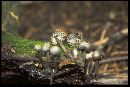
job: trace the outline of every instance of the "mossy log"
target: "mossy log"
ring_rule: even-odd
[[[18,36],[16,36],[11,33],[3,31],[2,34],[2,45],[8,44],[9,46],[10,44],[10,49],[9,47],[10,50],[13,54],[22,57],[20,56],[25,57],[34,56],[36,53],[34,49],[34,47],[36,44],[43,45],[44,45],[44,41],[34,41],[25,39],[17,35]]]

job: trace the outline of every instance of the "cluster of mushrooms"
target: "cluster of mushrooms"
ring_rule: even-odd
[[[65,39],[66,35],[63,31],[58,31],[53,33],[52,32],[51,38],[51,42],[48,42],[44,44],[44,46],[39,45],[35,45],[34,49],[35,49],[37,53],[36,57],[39,58],[41,64],[49,71],[53,73],[53,74],[57,72],[60,67],[60,66],[64,60],[71,61],[76,64],[83,68],[83,72],[87,75],[93,74],[96,75],[99,64],[100,59],[101,61],[102,56],[101,52],[93,45],[89,42],[86,42],[83,38],[82,34],[78,33],[72,33],[66,37]],[[67,44],[71,45],[73,48],[72,50],[68,50],[64,44],[66,40]],[[55,63],[54,67],[50,69],[50,62],[54,62]],[[44,64],[43,59],[46,58],[46,60],[47,64]]]

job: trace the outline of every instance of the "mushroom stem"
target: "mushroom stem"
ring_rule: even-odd
[[[39,60],[42,65],[42,66],[46,67],[44,64],[44,63],[42,59],[42,52],[40,51],[38,51],[36,55],[36,56]]]
[[[61,55],[60,57],[61,52],[60,54],[60,48],[57,46],[52,46],[50,50],[51,58],[54,62],[54,68],[56,72],[58,69],[58,63],[57,65],[58,61],[59,60],[60,60]]]
[[[98,51],[94,51],[93,56],[93,61],[95,62],[93,72],[94,76],[96,76],[98,67],[99,65],[99,61],[101,60],[102,56],[100,55],[102,55],[100,50],[96,50]]]
[[[95,77],[96,78],[98,67],[99,69],[99,61],[98,59],[95,63],[95,67],[94,71]]]
[[[86,52],[84,51],[82,52],[83,56],[83,60],[82,58],[84,70],[85,73],[85,69],[86,65],[85,67],[86,63],[85,65],[86,61],[85,62],[86,57]]]
[[[92,61],[90,69],[90,74],[92,74],[94,70],[95,66],[95,62],[93,61]]]
[[[48,51],[47,54],[47,60],[46,69],[48,73],[48,69],[49,70],[49,74],[51,69],[50,66],[50,55]]]
[[[87,64],[86,75],[90,74],[89,73],[91,63],[89,60]]]
[[[38,51],[36,55],[36,56],[39,60],[43,67],[45,67],[45,71],[46,69],[45,74],[46,76],[47,74],[46,70],[47,72],[48,67],[46,63],[45,65],[44,62],[42,58],[42,51]]]
[[[53,83],[53,76],[54,72],[53,74],[54,69],[51,69],[51,74],[50,81],[50,85],[54,84]]]
[[[50,56],[48,51],[47,53],[47,62],[48,68],[50,65]]]
[[[57,64],[58,60],[58,59],[55,55],[54,60],[55,64],[54,68],[55,66],[55,70],[57,73],[58,67],[57,65],[59,64]]]

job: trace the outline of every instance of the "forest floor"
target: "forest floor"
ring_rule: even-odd
[[[104,43],[107,47],[102,50],[105,54],[105,55],[104,59],[108,59],[111,61],[101,64],[101,65],[98,71],[98,72],[100,76],[98,81],[104,84],[128,84],[128,61],[124,59],[122,59],[128,57],[128,2],[126,1],[122,1],[114,2],[116,1],[104,2],[93,1],[85,2],[68,2],[64,1],[62,2],[46,2],[36,3],[32,2],[27,4],[23,2],[21,4],[20,23],[18,32],[21,37],[31,40],[39,40],[50,41],[50,35],[58,29],[63,31],[67,33],[68,34],[76,32],[78,32],[82,33],[86,41],[88,41],[98,46],[102,46]],[[6,72],[6,69],[8,66],[4,67],[3,66],[2,75],[3,77],[8,76],[14,75],[14,73],[14,72]],[[111,62],[112,58],[123,58],[121,59],[122,60]],[[7,80],[10,84],[12,82],[9,80],[4,79],[2,84],[5,84]],[[13,66],[10,70],[14,70],[16,67],[13,69]],[[123,33],[121,32],[125,32],[125,34]],[[8,45],[6,48],[8,49]],[[17,72],[15,72],[15,74],[17,74]]]

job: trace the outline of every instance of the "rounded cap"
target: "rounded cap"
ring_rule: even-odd
[[[57,46],[52,46],[50,49],[50,53],[51,55],[55,55],[55,56],[60,54],[60,48]]]
[[[102,59],[100,58],[102,57],[100,52],[96,50],[95,52],[94,50],[92,57],[94,61]]]
[[[35,45],[34,48],[36,51],[40,51],[42,49],[41,45]]]
[[[49,51],[50,47],[50,43],[45,43],[43,47],[42,46],[42,51],[45,52]]]
[[[86,51],[88,53],[95,50],[94,46],[93,46],[88,42],[82,41],[84,42],[81,42],[78,48],[79,51]]]
[[[86,59],[88,60],[92,59],[93,51],[89,52],[91,53],[86,54]]]

